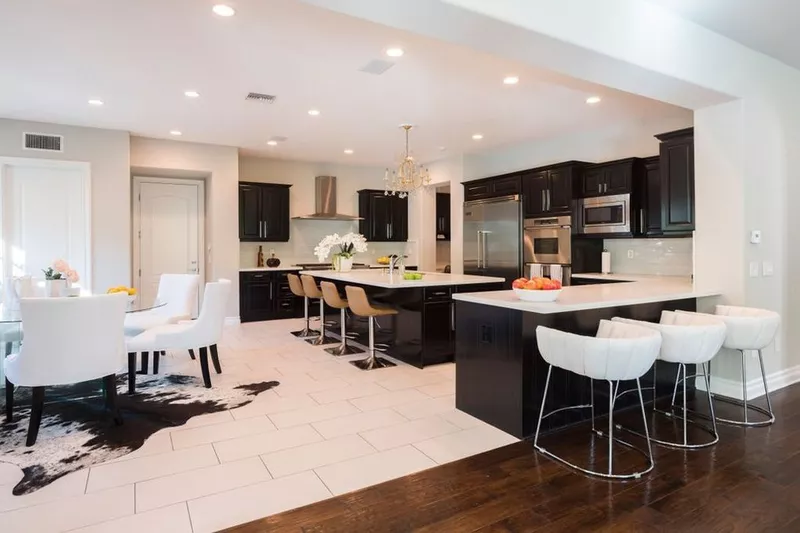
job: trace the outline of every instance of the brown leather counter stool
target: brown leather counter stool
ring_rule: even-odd
[[[397,310],[388,307],[376,306],[370,303],[363,288],[351,286],[345,286],[348,303],[352,313],[357,316],[368,317],[369,331],[369,357],[361,360],[351,361],[350,363],[363,370],[368,370],[396,366],[395,363],[383,358],[379,358],[375,356],[375,348],[374,329],[376,317],[394,315],[398,314]]]
[[[301,275],[301,279],[305,295],[309,298],[319,300],[320,310],[320,333],[318,337],[306,339],[307,342],[315,346],[319,346],[327,344],[332,344],[338,341],[331,337],[325,336],[325,326],[324,307],[325,303],[323,298],[323,294],[317,286],[313,277],[308,275]]]
[[[349,307],[348,301],[340,297],[338,290],[335,284],[325,281],[321,281],[320,285],[324,300],[329,306],[340,310],[340,329],[341,343],[338,347],[330,348],[326,348],[325,351],[333,355],[338,356],[364,353],[364,350],[347,345],[346,326],[346,311]]]
[[[304,315],[305,325],[302,330],[292,332],[293,335],[301,338],[316,337],[321,333],[317,330],[310,329],[309,304],[309,298],[304,292],[302,283],[298,275],[289,273],[287,276],[291,292],[296,296],[304,298]]]

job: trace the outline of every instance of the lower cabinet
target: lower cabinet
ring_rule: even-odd
[[[449,300],[437,302],[431,302],[423,304],[423,327],[424,365],[437,364],[454,360],[454,301]]]
[[[303,299],[293,295],[289,287],[286,275],[292,272],[280,271],[258,271],[254,272],[240,272],[240,322],[246,322],[303,317]]]

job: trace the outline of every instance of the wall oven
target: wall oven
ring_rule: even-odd
[[[623,194],[580,199],[577,203],[578,234],[608,234],[631,233],[631,199],[630,194]]]
[[[570,216],[553,217],[529,219],[524,220],[523,256],[525,263],[571,265],[571,233],[572,220]]]

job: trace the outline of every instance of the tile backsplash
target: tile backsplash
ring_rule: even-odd
[[[693,274],[693,238],[649,239],[608,239],[604,241],[604,248],[611,253],[611,265],[612,273],[623,274],[657,275],[678,276],[689,276]],[[628,257],[629,251],[633,253],[633,258]]]

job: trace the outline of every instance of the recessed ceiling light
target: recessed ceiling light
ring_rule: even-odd
[[[176,136],[181,136],[182,134],[182,132],[178,130],[171,130],[170,133],[171,135]]]
[[[213,6],[212,11],[216,14],[223,17],[229,17],[235,15],[235,10],[231,7],[227,5],[223,4],[218,4]]]
[[[345,149],[344,152],[345,154],[350,155],[354,153],[355,152],[351,149]]]
[[[88,99],[88,104],[95,106],[100,106],[104,105],[104,102],[102,100],[96,99],[90,99],[89,101]]]
[[[508,76],[503,79],[503,83],[507,85],[513,85],[518,83],[520,79],[516,76]]]
[[[386,55],[390,57],[400,57],[404,55],[404,50],[401,48],[397,47],[393,47],[386,50]]]
[[[320,115],[320,111],[316,109],[310,109],[308,112],[308,114],[312,116],[316,116]]]
[[[199,92],[192,90],[188,90],[184,92],[185,96],[191,98],[197,98],[200,96]]]
[[[277,146],[278,142],[274,140],[268,140],[266,144],[270,146]]]
[[[483,135],[481,134],[474,134],[473,136],[472,134],[472,139],[475,140],[479,140],[483,139]]]
[[[597,96],[592,96],[586,99],[586,103],[592,105],[599,103],[601,101],[601,97]]]

